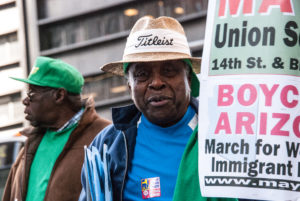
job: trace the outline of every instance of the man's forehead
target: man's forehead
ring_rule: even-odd
[[[29,84],[28,88],[30,89],[28,90],[41,91],[42,91],[46,89],[49,89],[51,87],[45,87],[31,84]]]
[[[43,88],[40,86],[35,85],[31,84],[30,85],[29,83],[28,88],[31,89],[35,90],[36,88],[36,90],[41,89]]]

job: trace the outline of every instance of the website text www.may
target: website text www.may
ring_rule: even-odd
[[[205,185],[208,186],[226,186],[245,187],[262,188],[271,189],[286,190],[300,192],[300,182],[294,181],[277,179],[259,178],[239,177],[214,176],[206,176],[205,179]]]

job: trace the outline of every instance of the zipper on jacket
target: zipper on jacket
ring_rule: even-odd
[[[128,154],[127,143],[125,135],[125,134],[122,130],[122,133],[124,140],[125,147],[126,159],[125,173],[123,179],[121,190],[120,201],[124,200],[123,199],[123,192],[124,188],[125,180],[127,174],[128,162]]]

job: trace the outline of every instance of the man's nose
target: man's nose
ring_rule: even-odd
[[[166,86],[164,81],[161,76],[157,73],[156,73],[154,74],[153,75],[151,81],[149,85],[149,88],[157,90],[163,89]]]
[[[29,97],[27,95],[23,100],[22,102],[25,106],[29,105]]]

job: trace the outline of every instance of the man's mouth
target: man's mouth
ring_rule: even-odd
[[[25,115],[25,119],[28,120],[29,120],[29,118],[30,114],[26,111],[26,108],[24,112]]]
[[[31,115],[25,113],[25,118],[26,120],[30,120],[29,116]]]
[[[148,100],[148,104],[149,104],[156,107],[162,106],[168,103],[171,99],[171,98],[164,96],[152,96],[154,97],[150,97]]]

